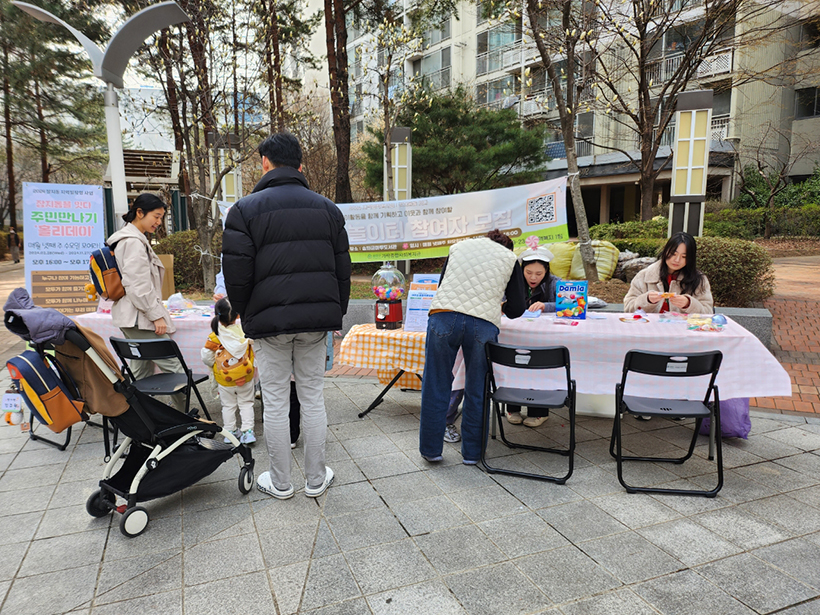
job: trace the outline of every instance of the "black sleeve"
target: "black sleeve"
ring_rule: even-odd
[[[232,307],[242,316],[250,300],[254,284],[254,262],[256,254],[256,250],[246,222],[241,214],[241,205],[234,205],[229,211],[226,220],[222,246],[222,264],[227,294]]]
[[[335,218],[339,226],[337,234],[333,242],[333,246],[335,259],[335,273],[339,289],[339,293],[341,310],[344,316],[347,312],[350,297],[351,283],[351,261],[349,253],[349,239],[345,227],[345,220],[343,215],[334,204],[335,214]]]
[[[502,308],[503,313],[510,319],[514,319],[520,317],[526,309],[526,294],[523,273],[519,263],[516,262],[506,288],[505,294],[507,299]]]
[[[444,278],[446,268],[449,261],[449,257],[447,257],[443,265],[440,273],[439,286],[440,286]]]

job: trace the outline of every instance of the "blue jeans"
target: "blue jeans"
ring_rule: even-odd
[[[427,458],[441,456],[443,449],[443,440],[453,378],[452,372],[458,350],[462,349],[465,363],[466,379],[461,428],[462,432],[462,457],[468,461],[478,461],[481,455],[484,386],[487,369],[485,346],[488,341],[497,341],[499,329],[488,321],[456,312],[437,312],[429,316],[427,331],[425,365],[422,387],[420,429],[420,453]]]

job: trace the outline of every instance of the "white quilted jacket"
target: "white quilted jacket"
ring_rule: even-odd
[[[451,247],[444,278],[431,304],[430,310],[449,310],[469,315],[486,320],[500,327],[502,299],[516,262],[516,256],[512,251],[486,237],[482,237],[458,242]]]

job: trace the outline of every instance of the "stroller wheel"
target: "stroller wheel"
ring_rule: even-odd
[[[89,515],[96,517],[103,517],[110,513],[114,507],[115,497],[110,491],[97,490],[89,497],[86,503],[86,509]]]
[[[246,494],[250,492],[253,486],[254,481],[253,468],[246,466],[241,468],[238,481],[240,493]]]
[[[147,527],[149,520],[149,516],[147,510],[141,506],[137,506],[127,510],[122,516],[120,522],[120,527],[121,533],[127,537],[132,538],[137,536],[144,532]]]

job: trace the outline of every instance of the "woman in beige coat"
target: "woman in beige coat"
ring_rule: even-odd
[[[665,246],[658,261],[638,273],[632,281],[630,288],[624,299],[624,312],[633,312],[640,308],[649,313],[672,311],[686,313],[713,313],[713,301],[708,278],[696,268],[696,245],[693,237],[686,232],[679,232],[672,236]]]
[[[145,233],[154,233],[162,223],[166,210],[166,204],[154,194],[144,193],[136,198],[123,218],[126,223],[124,227],[110,236],[106,243],[113,249],[126,294],[113,304],[111,311],[113,324],[118,327],[125,338],[141,340],[167,338],[175,329],[169,313],[162,303],[161,290],[165,269],[146,238]],[[157,365],[165,373],[183,373],[181,365],[177,359],[165,359],[154,361],[131,361],[131,369],[138,380],[153,374]],[[174,405],[179,409],[184,409],[184,396],[173,395]]]

